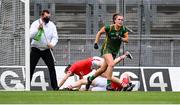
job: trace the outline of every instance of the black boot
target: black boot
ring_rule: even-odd
[[[132,90],[135,86],[135,84],[130,84],[132,85],[129,85],[126,91],[132,91]]]

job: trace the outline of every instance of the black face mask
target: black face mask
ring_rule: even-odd
[[[49,21],[51,19],[48,17],[47,17],[43,18],[43,19],[46,25]]]

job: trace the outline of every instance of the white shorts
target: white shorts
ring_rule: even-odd
[[[95,85],[91,87],[91,91],[106,91],[107,81],[107,79],[103,77],[99,76],[100,77],[95,78],[93,82],[95,82],[93,84]]]
[[[107,79],[103,77],[99,76],[98,77],[94,79],[92,84],[89,89],[89,90],[94,91],[106,91]],[[82,85],[80,90],[85,90],[85,85]],[[87,79],[87,76],[85,76],[84,79]],[[95,71],[94,70],[94,72],[95,72]]]

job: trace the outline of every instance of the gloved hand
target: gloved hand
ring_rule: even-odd
[[[122,37],[121,36],[117,37],[120,38],[118,39],[122,41]]]
[[[99,48],[97,43],[94,43],[94,49],[98,49]]]

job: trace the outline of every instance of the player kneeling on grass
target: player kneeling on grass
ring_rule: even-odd
[[[86,75],[90,73],[93,69],[97,69],[100,68],[104,61],[104,59],[100,57],[94,56],[96,57],[92,57],[85,59],[77,61],[71,65],[68,66],[65,70],[66,75],[64,77],[60,82],[59,85],[59,89],[62,86],[69,77],[74,75],[74,74],[78,75],[81,80],[85,74]],[[127,57],[130,58],[128,57],[132,55],[127,51],[126,53],[125,51],[125,54],[118,57],[114,60],[115,65],[116,64],[118,63]]]
[[[125,73],[121,75],[120,79],[116,77],[112,76],[111,84],[111,88],[115,91],[132,91],[132,90],[135,86],[136,85],[132,84],[130,78],[128,74]],[[106,91],[107,81],[106,83],[107,79],[107,78],[101,76],[97,77],[94,81],[93,80],[91,85],[89,89],[89,90],[94,91]],[[71,85],[70,85],[66,88],[63,89],[66,90],[75,90],[79,89],[82,90],[86,90],[85,87],[81,86],[86,84],[88,83],[87,79],[83,78],[85,79],[82,79],[78,81]]]

